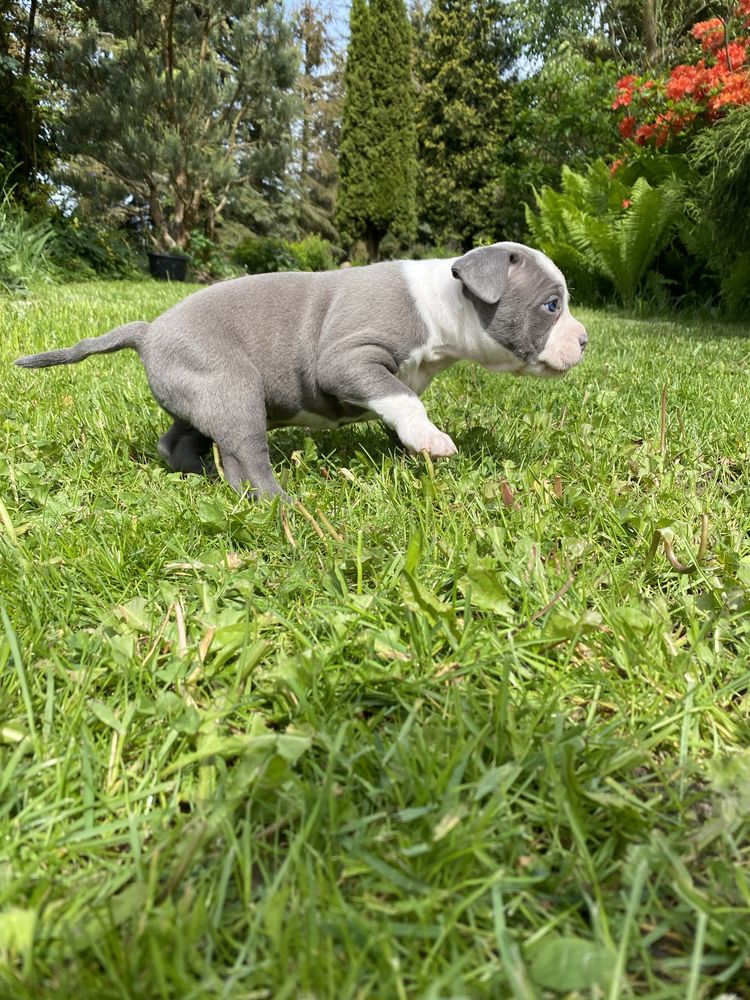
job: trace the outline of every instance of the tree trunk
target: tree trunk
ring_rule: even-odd
[[[366,227],[364,236],[369,263],[373,263],[378,260],[380,243],[384,234],[369,222]]]
[[[37,6],[37,0],[31,0],[29,8],[29,12],[27,26],[27,31],[22,72],[24,76],[28,76],[30,72],[31,55],[33,46],[34,29]]]
[[[643,0],[643,42],[645,54],[645,62],[647,66],[654,66],[658,60],[658,44],[657,29],[656,0]]]
[[[156,245],[166,250],[171,250],[175,249],[175,242],[169,232],[157,191],[153,184],[149,184],[149,207],[152,224],[157,234],[155,241]]]

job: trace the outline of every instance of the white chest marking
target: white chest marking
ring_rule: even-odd
[[[423,345],[413,351],[402,364],[397,372],[397,376],[400,381],[419,396],[425,391],[433,379],[438,373],[451,364],[453,359],[436,359],[432,348],[428,345]]]
[[[428,384],[437,372],[462,359],[473,360],[494,371],[514,371],[523,367],[523,362],[510,351],[496,342],[485,331],[474,308],[463,295],[461,282],[454,277],[451,269],[455,259],[401,262],[407,285],[427,330],[425,343],[413,353],[402,368],[414,360],[421,377]],[[399,378],[409,384],[399,371]]]

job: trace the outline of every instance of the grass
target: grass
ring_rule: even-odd
[[[426,399],[429,413],[460,445],[457,458],[433,465],[400,454],[377,424],[309,437],[301,428],[274,432],[271,458],[286,487],[305,507],[245,506],[224,484],[171,474],[157,459],[155,441],[165,425],[134,354],[98,358],[74,368],[29,373],[8,366],[13,357],[94,334],[127,320],[152,317],[186,292],[185,287],[111,283],[50,288],[30,302],[2,304],[0,576],[0,996],[11,998],[337,998],[707,998],[750,995],[750,615],[750,455],[747,426],[748,330],[583,314],[592,341],[584,365],[563,382],[513,381],[462,365],[435,382]]]

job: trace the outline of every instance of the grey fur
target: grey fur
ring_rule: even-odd
[[[60,349],[20,358],[15,361],[16,365],[28,368],[37,368],[76,363],[94,354],[115,352],[125,348],[139,349],[143,335],[148,331],[148,323],[141,321],[135,321],[117,328],[99,337],[84,339],[72,347]]]
[[[471,251],[456,261],[451,268],[454,277],[461,280],[465,289],[481,302],[487,304],[497,304],[507,286],[509,265],[517,261],[518,251],[509,249],[506,245],[499,244]]]
[[[429,341],[429,333],[399,261],[324,273],[291,273],[250,276],[219,283],[193,294],[150,323],[132,323],[69,348],[21,358],[15,364],[30,368],[77,362],[93,354],[132,348],[139,353],[155,398],[175,421],[159,442],[159,452],[173,469],[186,472],[213,472],[211,441],[218,443],[228,483],[241,492],[248,482],[257,494],[284,494],[273,475],[268,455],[267,429],[289,423],[308,423],[313,416],[338,423],[375,416],[368,407],[372,401],[417,396],[399,377],[403,364]],[[455,262],[453,270],[490,336],[525,360],[537,353],[546,338],[544,322],[527,320],[529,297],[550,280],[528,259],[527,270],[515,284],[508,275],[517,253],[514,243],[476,250]],[[436,371],[457,359],[453,357],[436,365]]]

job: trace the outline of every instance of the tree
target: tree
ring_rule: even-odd
[[[73,160],[72,182],[85,191],[86,175],[95,164],[112,193],[133,212],[147,210],[153,243],[164,248],[188,248],[191,231],[201,224],[211,238],[224,211],[252,219],[268,201],[278,202],[285,196],[284,177],[291,151],[290,125],[295,107],[292,91],[298,59],[280,3],[251,0],[143,0],[127,4],[112,0],[94,0],[82,8],[87,27],[69,41],[63,65],[70,89],[64,144]]]
[[[340,184],[337,208],[337,222],[341,230],[351,238],[364,238],[370,260],[377,259],[382,239],[388,232],[403,243],[413,239],[416,229],[416,139],[414,113],[414,88],[411,73],[411,46],[410,27],[402,0],[353,0],[350,22],[350,41],[344,78],[345,93],[339,163]]]
[[[519,49],[504,0],[485,0],[481,4],[468,0],[434,0],[427,15],[422,44],[415,63],[419,90],[416,115],[419,146],[419,196],[420,220],[427,224],[432,241],[456,241],[466,250],[479,241],[496,237],[503,227],[504,150],[512,131],[509,84]]]
[[[517,82],[512,88],[512,136],[503,150],[505,202],[503,208],[504,231],[514,238],[522,236],[523,206],[533,201],[534,192],[546,185],[557,186],[563,166],[581,171],[599,158],[612,154],[619,148],[620,138],[611,112],[612,92],[620,71],[613,61],[587,58],[565,43],[557,53],[548,57],[538,72]]]
[[[311,0],[304,0],[294,15],[295,38],[300,48],[302,65],[297,85],[301,97],[302,109],[298,149],[298,165],[300,188],[298,220],[304,232],[318,233],[330,239],[339,239],[333,220],[338,173],[337,166],[342,96],[342,60],[333,43],[329,30],[332,16]]]
[[[37,1],[33,0],[27,5],[13,0],[0,0],[0,87],[3,97],[0,103],[0,182],[9,177],[17,195],[28,200],[38,183],[39,176],[48,166],[52,156],[51,122],[52,118],[48,97],[48,87],[40,76],[35,73],[32,58],[34,50]]]
[[[560,43],[566,43],[590,59],[609,60],[635,68],[665,68],[679,58],[693,24],[706,15],[713,5],[703,0],[590,0],[526,0],[523,9],[523,28],[525,35],[525,50],[529,56],[548,56],[559,51]]]

